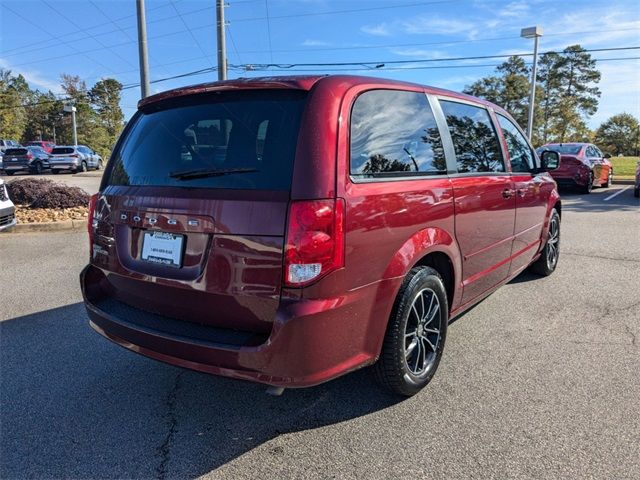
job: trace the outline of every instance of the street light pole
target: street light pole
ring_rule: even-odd
[[[139,58],[141,97],[144,98],[150,95],[150,91],[149,71],[148,62],[147,43],[146,22],[144,0],[137,0],[137,18],[138,36]]]
[[[521,30],[521,37],[526,38],[534,38],[534,44],[533,63],[532,70],[528,112],[527,133],[529,140],[532,140],[533,125],[535,101],[535,95],[537,75],[538,47],[538,43],[539,39],[542,35],[542,28],[537,26],[533,27],[525,28]]]
[[[226,48],[225,31],[224,8],[224,0],[216,0],[217,14],[217,41],[218,51],[217,49],[218,57],[218,81],[227,80],[227,69]]]

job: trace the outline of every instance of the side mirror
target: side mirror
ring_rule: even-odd
[[[560,163],[560,155],[558,152],[550,150],[544,150],[541,155],[542,169],[545,171],[553,170],[558,168]]]
[[[611,154],[607,153],[605,153],[604,156],[605,159],[609,159],[612,158]]]

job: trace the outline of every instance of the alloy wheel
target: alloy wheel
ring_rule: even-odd
[[[439,299],[433,290],[427,288],[420,291],[416,296],[410,308],[405,329],[405,358],[406,366],[413,375],[421,376],[428,372],[434,364],[437,357],[436,353],[440,342],[440,322],[441,316]]]
[[[547,242],[547,247],[546,252],[547,260],[549,268],[554,269],[557,263],[559,255],[559,242],[560,238],[559,223],[557,217],[553,216],[550,220],[549,231]]]

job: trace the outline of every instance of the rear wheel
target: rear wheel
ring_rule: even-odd
[[[592,190],[594,181],[594,177],[593,172],[590,172],[588,178],[587,184],[586,185],[582,187],[582,192],[588,194],[590,194]]]
[[[76,169],[76,173],[83,172],[87,172],[87,163],[84,161],[83,161],[80,166]]]
[[[52,174],[59,174],[59,170],[56,170],[52,169]]]
[[[42,165],[40,162],[36,162],[32,168],[31,171],[31,173],[37,174],[41,174],[43,169],[42,166]]]
[[[429,267],[415,267],[409,273],[403,283],[397,296],[387,329],[380,357],[374,368],[375,375],[380,383],[394,393],[406,396],[414,395],[430,382],[436,371],[441,358],[445,342],[448,319],[448,305],[443,281],[437,271]]]
[[[99,160],[98,161],[96,169],[98,170],[102,170],[103,166],[103,162],[101,159]]]
[[[547,240],[540,257],[531,266],[531,270],[536,273],[543,276],[547,276],[555,271],[559,257],[560,237],[560,218],[555,208],[552,211],[549,222],[549,228]]]
[[[11,171],[5,171],[6,175],[11,176],[13,176],[15,172]]]

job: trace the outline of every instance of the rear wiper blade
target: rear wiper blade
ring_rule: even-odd
[[[231,168],[227,169],[196,169],[180,171],[170,172],[169,177],[182,180],[200,178],[212,177],[240,173],[258,172],[258,170],[254,168]]]

